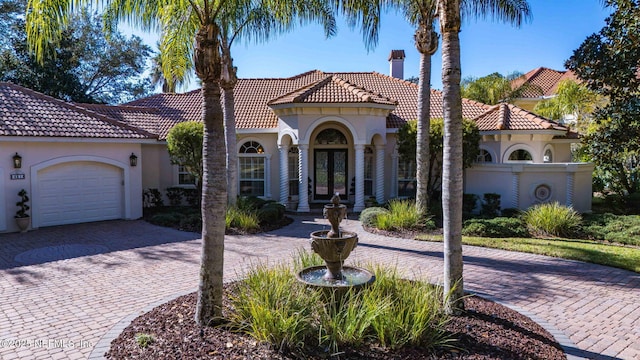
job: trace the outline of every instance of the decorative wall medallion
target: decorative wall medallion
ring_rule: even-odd
[[[536,187],[534,191],[534,195],[535,199],[541,202],[543,202],[548,201],[551,197],[551,190],[550,186],[545,184],[541,184]]]

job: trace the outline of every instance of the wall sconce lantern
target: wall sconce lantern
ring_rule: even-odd
[[[133,153],[132,153],[129,158],[130,162],[130,166],[133,167],[137,166],[137,161],[138,157]]]
[[[12,157],[13,161],[13,167],[16,169],[20,169],[22,166],[22,158],[16,151],[16,154]]]

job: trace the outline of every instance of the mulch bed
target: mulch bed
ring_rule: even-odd
[[[471,296],[465,299],[465,314],[451,319],[446,328],[456,339],[455,348],[432,351],[413,347],[392,351],[372,344],[358,349],[345,349],[341,354],[301,354],[281,353],[274,350],[267,344],[259,343],[250,336],[229,331],[221,327],[199,327],[194,320],[194,313],[196,305],[196,293],[191,293],[159,306],[135,319],[111,344],[111,350],[105,355],[110,359],[253,359],[257,360],[276,359],[385,359],[398,360],[443,359],[567,359],[560,347],[549,333],[530,319],[506,307],[476,296]],[[137,333],[152,334],[154,341],[143,349],[139,346],[135,338]]]

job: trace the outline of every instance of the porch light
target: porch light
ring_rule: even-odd
[[[20,169],[22,166],[22,157],[16,152],[14,156],[12,157],[13,161],[13,167],[16,169]]]
[[[138,157],[133,153],[132,153],[129,158],[130,162],[130,166],[133,167],[137,166],[137,161]]]

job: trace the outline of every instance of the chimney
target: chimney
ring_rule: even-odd
[[[404,79],[404,75],[403,73],[405,53],[404,50],[391,50],[388,60],[390,65],[390,76],[401,79]]]

